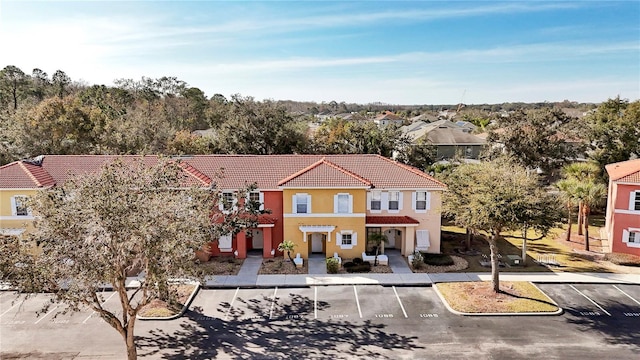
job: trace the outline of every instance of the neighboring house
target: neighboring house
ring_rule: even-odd
[[[409,255],[419,245],[422,250],[435,253],[440,252],[440,219],[441,195],[446,186],[417,169],[377,155],[196,155],[180,157],[181,167],[189,176],[189,186],[209,186],[214,182],[228,201],[220,205],[220,212],[229,211],[223,206],[233,206],[238,189],[255,182],[258,189],[249,195],[272,213],[260,215],[258,227],[232,236],[223,236],[210,244],[212,255],[233,255],[243,259],[251,249],[260,251],[264,257],[273,257],[279,244],[285,239],[293,241],[296,245],[295,252],[306,258],[315,251],[331,257],[335,253],[348,258],[359,256],[366,250],[367,235],[374,232],[382,233],[390,240],[386,247],[399,249],[403,255]],[[74,174],[94,172],[115,156],[90,155],[86,156],[46,155],[36,165],[23,161],[15,162],[0,168],[0,181],[2,197],[2,215],[6,215],[0,227],[4,233],[16,234],[29,228],[28,224],[33,218],[23,206],[22,197],[64,182]],[[156,157],[144,157],[145,161],[157,161]],[[141,156],[126,156],[131,159]]]
[[[610,177],[609,186],[605,228],[610,252],[634,254],[640,256],[640,159],[635,159],[606,165],[606,170]]]
[[[402,126],[404,122],[404,119],[400,117],[389,111],[385,111],[374,118],[374,122],[380,127],[383,128],[391,124],[393,124],[397,126]]]
[[[477,136],[470,133],[470,130],[448,120],[440,120],[432,123],[426,123],[421,121],[401,128],[404,133],[410,138],[413,144],[428,144],[435,145],[437,150],[436,157],[439,160],[447,160],[459,155],[466,159],[478,159],[486,144],[486,139]]]

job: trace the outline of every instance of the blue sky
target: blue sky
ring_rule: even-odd
[[[110,84],[117,78],[175,76],[211,96],[218,93],[228,96],[236,93],[257,98],[396,104],[434,104],[560,101],[600,102],[618,95],[633,100],[640,99],[640,1],[602,1],[557,2],[419,1],[397,2],[373,1],[291,1],[233,2],[211,1],[0,1],[0,66],[16,65],[29,74],[35,66],[51,74],[60,68],[75,80],[81,79],[91,84]]]

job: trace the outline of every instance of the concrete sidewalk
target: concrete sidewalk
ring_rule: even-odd
[[[208,277],[203,287],[212,288],[259,287],[294,287],[320,285],[360,285],[429,286],[435,283],[446,282],[491,281],[491,273],[413,273],[404,259],[398,251],[390,251],[386,254],[389,258],[389,266],[394,273],[338,274],[326,274],[325,257],[311,257],[308,261],[309,274],[271,275],[257,275],[262,259],[248,257],[244,262],[238,275]],[[539,272],[525,273],[502,272],[499,278],[504,281],[526,281],[538,283],[601,283],[624,284],[640,284],[640,274],[586,273]]]

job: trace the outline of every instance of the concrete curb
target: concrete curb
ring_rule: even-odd
[[[181,311],[174,315],[167,317],[147,317],[136,315],[136,319],[143,321],[167,321],[176,319],[182,316],[186,311],[189,307],[195,297],[198,293],[200,288],[200,283],[196,282],[191,285],[196,285],[193,291],[185,303]]]
[[[533,286],[544,294],[559,310],[552,312],[535,312],[513,313],[471,313],[461,312],[456,310],[451,307],[442,294],[438,288],[437,283],[433,283],[433,288],[440,299],[449,312],[461,316],[557,316],[563,314],[564,310],[552,299],[545,293],[534,284],[530,282]]]

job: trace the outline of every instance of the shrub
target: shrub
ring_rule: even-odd
[[[415,251],[412,255],[413,255],[413,259],[411,264],[412,266],[413,267],[417,269],[421,268],[424,263],[423,260],[423,255],[419,251]]]
[[[327,258],[326,263],[327,269],[327,273],[332,274],[337,274],[339,269],[339,266],[338,259],[331,257],[332,258]]]
[[[454,262],[450,255],[446,254],[440,254],[422,253],[423,261],[426,264],[436,266],[445,266],[454,265]]]
[[[348,269],[346,268],[350,268],[356,265],[354,263],[349,261],[350,262],[346,262],[343,264],[343,268]]]
[[[349,268],[345,267],[345,270],[350,273],[363,273],[370,272],[371,268],[371,264],[368,262],[361,262],[363,263],[355,264]]]
[[[360,258],[355,258],[351,261],[355,264],[358,265],[358,264],[362,264],[363,262],[364,261]]]
[[[604,255],[604,259],[618,265],[631,266],[640,266],[640,256],[630,254],[618,253],[608,253]]]

